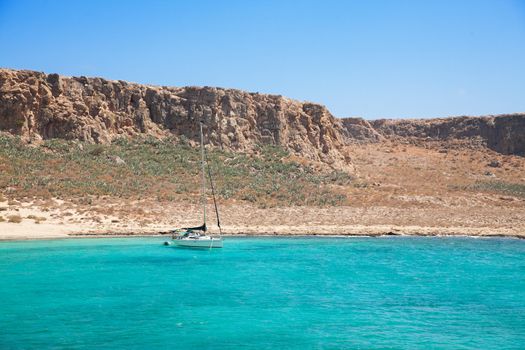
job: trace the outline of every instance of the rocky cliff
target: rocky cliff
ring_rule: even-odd
[[[504,154],[512,154],[525,155],[525,113],[520,114],[510,114],[494,116],[474,117],[458,117],[434,119],[404,120],[376,120],[370,122],[371,127],[384,138],[394,140],[410,139],[429,140],[475,140],[495,151]]]
[[[104,143],[116,138],[144,134],[161,137],[171,135],[198,141],[198,121],[204,120],[207,142],[225,149],[251,151],[259,144],[279,145],[300,156],[330,164],[345,164],[343,129],[339,121],[334,118],[324,106],[296,101],[280,96],[245,92],[237,90],[206,87],[185,87],[181,88],[150,86],[118,81],[111,81],[100,78],[68,77],[31,71],[19,71],[0,68],[0,129],[18,135],[28,140],[56,138],[73,139]]]
[[[350,162],[344,146],[353,143],[364,143],[405,140],[476,140],[479,144],[505,154],[525,154],[525,114],[515,114],[481,117],[465,117],[419,120],[383,120],[367,121],[360,118],[337,119],[323,106],[317,104],[297,101],[280,96],[245,92],[237,90],[207,87],[162,87],[107,80],[100,78],[68,77],[31,71],[0,69],[0,130],[16,134],[29,141],[53,138],[75,139],[104,143],[117,138],[146,134],[158,137],[168,136],[185,137],[194,141],[198,141],[198,122],[203,119],[208,143],[229,150],[253,151],[258,144],[279,145],[300,156],[333,165],[344,165]]]
[[[361,118],[344,118],[340,120],[343,127],[343,133],[347,142],[350,143],[373,143],[382,141],[386,140],[384,136],[375,130],[370,121],[365,120]]]

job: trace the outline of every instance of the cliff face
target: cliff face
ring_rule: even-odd
[[[361,118],[344,118],[340,120],[343,127],[343,133],[346,138],[347,142],[352,143],[373,143],[383,141],[385,140],[385,137],[375,130],[370,122]]]
[[[461,117],[419,120],[376,120],[370,122],[371,127],[385,138],[393,140],[411,139],[415,138],[420,139],[443,140],[461,140],[474,139],[478,140],[483,144],[499,153],[525,155],[525,114],[507,114],[507,115],[476,117]]]
[[[254,150],[258,144],[279,145],[297,155],[336,166],[348,164],[349,160],[344,146],[351,143],[373,143],[387,141],[417,140],[423,142],[428,139],[445,141],[459,139],[475,140],[481,144],[503,154],[525,154],[525,114],[516,114],[482,117],[464,117],[423,120],[385,120],[367,121],[360,118],[337,119],[322,105],[300,102],[279,96],[245,92],[237,90],[206,87],[161,87],[106,80],[101,78],[67,77],[30,71],[0,69],[0,130],[16,134],[27,140],[34,140],[54,138],[74,139],[104,143],[117,138],[145,134],[160,137],[172,135],[198,141],[198,122],[204,120],[207,142],[224,149],[248,151]]]
[[[340,124],[324,106],[291,100],[280,96],[249,93],[237,90],[206,87],[201,88],[193,87],[176,88],[141,85],[119,81],[109,81],[101,78],[67,77],[30,71],[20,71],[0,69],[0,129],[19,135],[28,140],[56,138],[73,139],[105,143],[119,137],[146,134],[160,137],[169,135],[182,136],[198,141],[198,124],[201,119],[205,121],[205,132],[209,143],[226,149],[249,151],[254,149],[257,144],[280,145],[294,153],[310,159],[331,164],[345,163],[343,130]]]

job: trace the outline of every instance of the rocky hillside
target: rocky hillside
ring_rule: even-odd
[[[466,116],[434,119],[384,119],[368,121],[360,118],[346,118],[341,120],[347,142],[368,143],[375,143],[384,141],[407,142],[420,144],[429,141],[441,141],[445,143],[459,141],[482,147],[487,147],[499,153],[508,154],[525,155],[525,113],[516,113],[493,116],[470,117]]]
[[[525,114],[478,117],[464,117],[422,120],[382,120],[368,121],[358,118],[337,119],[322,105],[292,100],[278,95],[269,95],[209,87],[162,87],[107,80],[100,78],[68,77],[31,71],[0,69],[0,130],[19,135],[27,141],[55,138],[72,139],[98,143],[107,143],[118,138],[145,134],[159,137],[172,136],[198,141],[198,121],[203,120],[208,143],[228,150],[253,151],[259,145],[278,145],[299,156],[333,165],[344,165],[350,162],[346,146],[353,143],[404,142],[424,142],[428,140],[449,141],[466,141],[481,147],[488,147],[502,154],[525,154]]]
[[[419,120],[376,120],[370,122],[371,127],[379,134],[385,138],[395,140],[411,139],[428,140],[440,140],[444,141],[457,140],[462,140],[479,141],[480,144],[486,146],[495,151],[504,154],[512,154],[525,155],[525,114],[507,114],[507,115],[476,117],[461,117]]]
[[[181,88],[140,85],[121,81],[111,81],[100,78],[68,77],[31,71],[0,69],[0,129],[21,136],[27,140],[59,138],[105,143],[120,137],[147,134],[160,137],[171,135],[197,141],[198,135],[198,121],[205,121],[205,132],[209,143],[226,149],[248,151],[252,150],[259,144],[281,146],[298,155],[314,160],[332,164],[345,163],[343,128],[324,106],[296,101],[280,96],[245,92],[237,90],[206,87],[185,87]]]

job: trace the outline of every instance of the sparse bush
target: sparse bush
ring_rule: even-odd
[[[161,140],[149,138],[137,139],[119,139],[108,145],[95,145],[85,144],[81,147],[64,147],[73,143],[52,139],[43,147],[26,147],[19,139],[0,136],[0,163],[5,171],[0,171],[0,187],[14,187],[18,197],[32,197],[40,199],[59,197],[71,199],[80,204],[89,204],[92,198],[107,196],[122,198],[156,198],[160,201],[195,201],[200,188],[200,149],[186,146],[182,136],[177,144],[171,139]],[[268,207],[284,205],[317,205],[344,204],[346,199],[332,188],[336,185],[344,186],[352,183],[353,179],[349,174],[337,171],[320,173],[290,157],[287,151],[277,146],[259,146],[255,155],[208,149],[209,165],[215,181],[216,193],[219,198],[244,200]],[[126,167],[117,167],[102,154],[126,159]]]
[[[44,141],[44,142],[42,146],[50,150],[61,153],[68,153],[72,147],[72,142],[70,142],[60,139],[52,139]]]
[[[351,175],[345,172],[339,171],[333,171],[325,176],[325,181],[338,185],[348,185],[352,182],[353,178]]]
[[[119,146],[127,146],[129,144],[129,140],[127,138],[123,137],[121,137],[114,139],[112,142],[112,144]]]
[[[34,220],[34,222],[38,224],[43,221],[47,220],[47,218],[46,217],[42,217],[34,215],[31,214],[26,217],[28,219]]]
[[[21,223],[22,221],[22,217],[19,215],[8,215],[7,218],[9,223]]]
[[[184,146],[188,146],[189,145],[189,141],[187,137],[183,135],[182,134],[179,138],[179,141],[180,145]]]
[[[24,124],[25,123],[24,119],[17,119],[15,122],[15,124],[17,128],[21,128]]]
[[[247,201],[252,202],[252,203],[257,201],[257,198],[255,194],[253,193],[246,193],[241,196],[241,199]]]
[[[156,147],[158,147],[162,145],[163,143],[163,141],[158,139],[158,138],[153,137],[149,136],[150,137],[146,137],[143,142],[144,144],[149,145]]]
[[[488,181],[486,182],[478,182],[474,184],[467,187],[468,189],[478,191],[483,191],[500,193],[525,198],[525,185],[523,184],[509,183],[501,181]]]
[[[100,145],[96,145],[92,147],[90,151],[89,149],[89,154],[96,157],[102,155],[104,152],[105,151],[104,146]]]

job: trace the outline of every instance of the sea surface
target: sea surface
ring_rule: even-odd
[[[416,238],[226,238],[223,249],[196,250],[162,246],[163,238],[82,239],[12,242],[0,242],[0,349],[353,349],[525,349],[525,241],[516,239]]]

